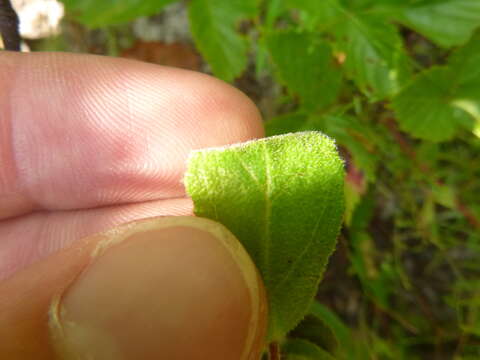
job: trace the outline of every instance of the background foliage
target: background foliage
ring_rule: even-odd
[[[191,0],[182,2],[180,8],[187,8],[190,34],[183,42],[191,41],[202,56],[204,69],[242,89],[259,105],[266,119],[266,130],[269,135],[308,129],[322,130],[337,140],[347,164],[347,214],[338,249],[332,260],[311,313],[286,341],[283,348],[288,359],[480,359],[480,116],[480,17],[480,0]],[[140,16],[156,16],[175,0],[64,0],[67,12],[63,33],[58,38],[30,44],[33,48],[96,52],[112,55],[122,54],[136,39],[131,31]]]

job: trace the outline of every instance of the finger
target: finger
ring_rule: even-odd
[[[266,320],[265,297],[262,284],[250,259],[236,239],[221,225],[205,219],[190,217],[169,217],[143,221],[135,224],[129,224],[106,233],[92,237],[21,272],[0,286],[0,353],[7,359],[126,359],[255,359],[259,358],[263,344]]]
[[[0,57],[0,194],[0,219],[14,216],[36,209],[60,210],[79,208],[86,208],[183,196],[184,191],[181,180],[185,167],[185,160],[191,149],[228,144],[262,136],[263,132],[258,111],[248,98],[232,87],[218,80],[198,73],[127,60],[93,56],[52,53],[30,54],[6,53]]]
[[[3,220],[0,229],[0,281],[4,280],[25,267],[48,256],[53,253],[68,246],[73,242],[88,236],[134,220],[162,216],[193,215],[193,205],[190,199],[181,198],[177,199],[168,199],[83,210],[74,210],[50,212],[46,211],[35,212],[24,216]]]

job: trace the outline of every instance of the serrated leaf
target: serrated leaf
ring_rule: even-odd
[[[480,71],[478,66],[480,59],[480,34],[476,33],[468,43],[451,55],[448,66],[432,68],[422,73],[394,99],[392,104],[398,118],[401,128],[416,137],[434,141],[443,141],[451,139],[462,126],[474,130],[474,121],[480,122]]]
[[[306,132],[268,138],[219,149],[208,149],[193,152],[190,157],[185,182],[187,193],[193,198],[196,215],[209,218],[222,223],[240,239],[259,269],[266,287],[269,304],[269,340],[279,340],[303,318],[316,291],[328,258],[335,246],[335,240],[341,224],[343,209],[343,166],[333,140],[318,132]]]
[[[227,81],[232,81],[243,72],[247,64],[247,40],[237,32],[237,26],[240,21],[253,17],[256,13],[257,9],[257,0],[192,0],[189,4],[189,15],[191,32],[197,47],[211,67],[214,74],[220,78]]]
[[[267,37],[267,45],[281,81],[287,86],[291,93],[299,95],[302,102],[306,108],[313,110],[327,106],[334,102],[339,92],[342,77],[340,69],[335,63],[330,46],[328,43],[319,39],[317,34],[309,33],[299,33],[292,31],[274,33]]]
[[[336,360],[333,356],[326,351],[314,344],[306,340],[302,339],[289,339],[285,344],[282,349],[286,356],[286,360]]]
[[[285,0],[292,8],[301,10],[308,24],[306,28],[319,30],[335,37],[335,51],[345,57],[344,68],[347,74],[356,84],[362,92],[375,101],[388,97],[396,93],[409,77],[410,71],[410,62],[404,50],[402,40],[396,27],[391,24],[385,14],[393,11],[397,3],[387,6],[388,11],[380,12],[380,15],[374,15],[375,11],[370,11],[366,6],[371,6],[376,3],[360,4],[335,0],[325,0],[319,1],[311,0],[305,1]]]
[[[480,26],[480,1],[476,0],[432,0],[430,1],[418,1],[402,9],[397,16],[400,21],[407,26],[417,31],[441,46],[448,47],[465,43],[470,37],[475,29]]]
[[[102,26],[113,25],[127,22],[141,16],[152,15],[159,12],[163,7],[175,1],[175,0],[87,0],[61,0],[65,5],[68,14],[72,16],[77,20],[87,26],[92,28],[96,28]]]
[[[445,68],[434,68],[420,75],[395,98],[392,104],[398,119],[401,129],[416,137],[433,141],[443,141],[451,139],[455,135],[461,123],[469,122],[470,117],[466,112],[453,105],[451,95],[453,79],[450,71]]]
[[[408,59],[405,54],[402,41],[396,28],[381,18],[366,15],[360,16],[345,10],[348,15],[336,28],[339,51],[346,53],[345,67],[348,74],[355,82],[361,91],[375,101],[388,97],[396,93],[407,78],[410,71]]]

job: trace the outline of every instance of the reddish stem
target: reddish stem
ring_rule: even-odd
[[[279,345],[277,342],[273,342],[269,344],[269,360],[281,360]]]

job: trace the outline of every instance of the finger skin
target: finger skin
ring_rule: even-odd
[[[3,220],[0,224],[0,282],[32,263],[44,258],[76,241],[92,234],[106,230],[118,225],[138,219],[161,216],[193,215],[193,205],[191,200],[186,198],[168,199],[90,209],[83,209],[74,211],[36,212],[24,216]]]
[[[187,358],[206,359],[258,360],[263,347],[266,328],[266,301],[262,283],[250,260],[237,262],[248,266],[232,267],[231,253],[219,242],[197,235],[177,236],[176,241],[169,241],[175,237],[171,231],[184,231],[177,224],[215,224],[209,220],[190,217],[164,217],[128,224],[106,233],[95,235],[75,244],[24,270],[0,285],[0,354],[7,359],[60,359],[58,350],[64,342],[61,336],[69,333],[68,327],[63,330],[60,337],[55,337],[57,326],[52,327],[53,315],[66,318],[63,327],[81,318],[90,321],[103,318],[114,325],[115,336],[108,332],[106,336],[114,336],[120,339],[121,353],[127,359],[157,359],[167,354],[170,360]],[[138,226],[168,226],[161,232],[157,231],[153,241],[143,238],[153,230],[137,232]],[[242,280],[239,270],[251,268],[249,279],[255,278],[255,291]],[[133,228],[137,234],[124,239],[121,234],[130,233]],[[56,310],[64,307],[55,305],[57,299],[67,307],[63,310]],[[121,266],[111,271],[111,264],[116,262]],[[111,310],[117,306],[125,313]],[[241,349],[249,343],[247,353]],[[128,298],[134,299],[133,305],[129,305]]]
[[[230,85],[203,74],[128,60],[95,56],[54,53],[20,54],[6,53],[0,56],[0,157],[2,164],[0,171],[0,215],[4,218],[21,214],[34,209],[63,210],[95,207],[121,203],[137,202],[184,196],[184,189],[181,183],[187,155],[191,150],[243,141],[264,135],[259,114],[248,98]]]
[[[192,212],[182,182],[188,153],[193,149],[230,144],[264,136],[259,111],[246,96],[228,84],[203,74],[133,61],[96,56],[55,53],[22,54],[1,52],[0,60],[0,281],[9,277],[17,271],[84,237],[131,220],[160,215],[187,215]]]
[[[38,262],[35,266],[19,272],[13,277],[0,283],[0,352],[6,359],[21,360],[33,359],[44,360],[56,358],[50,341],[48,325],[48,310],[54,294],[62,293],[66,287],[81,271],[86,265],[89,259],[89,254],[95,243],[95,237],[76,243],[72,246],[53,255],[45,261]]]

